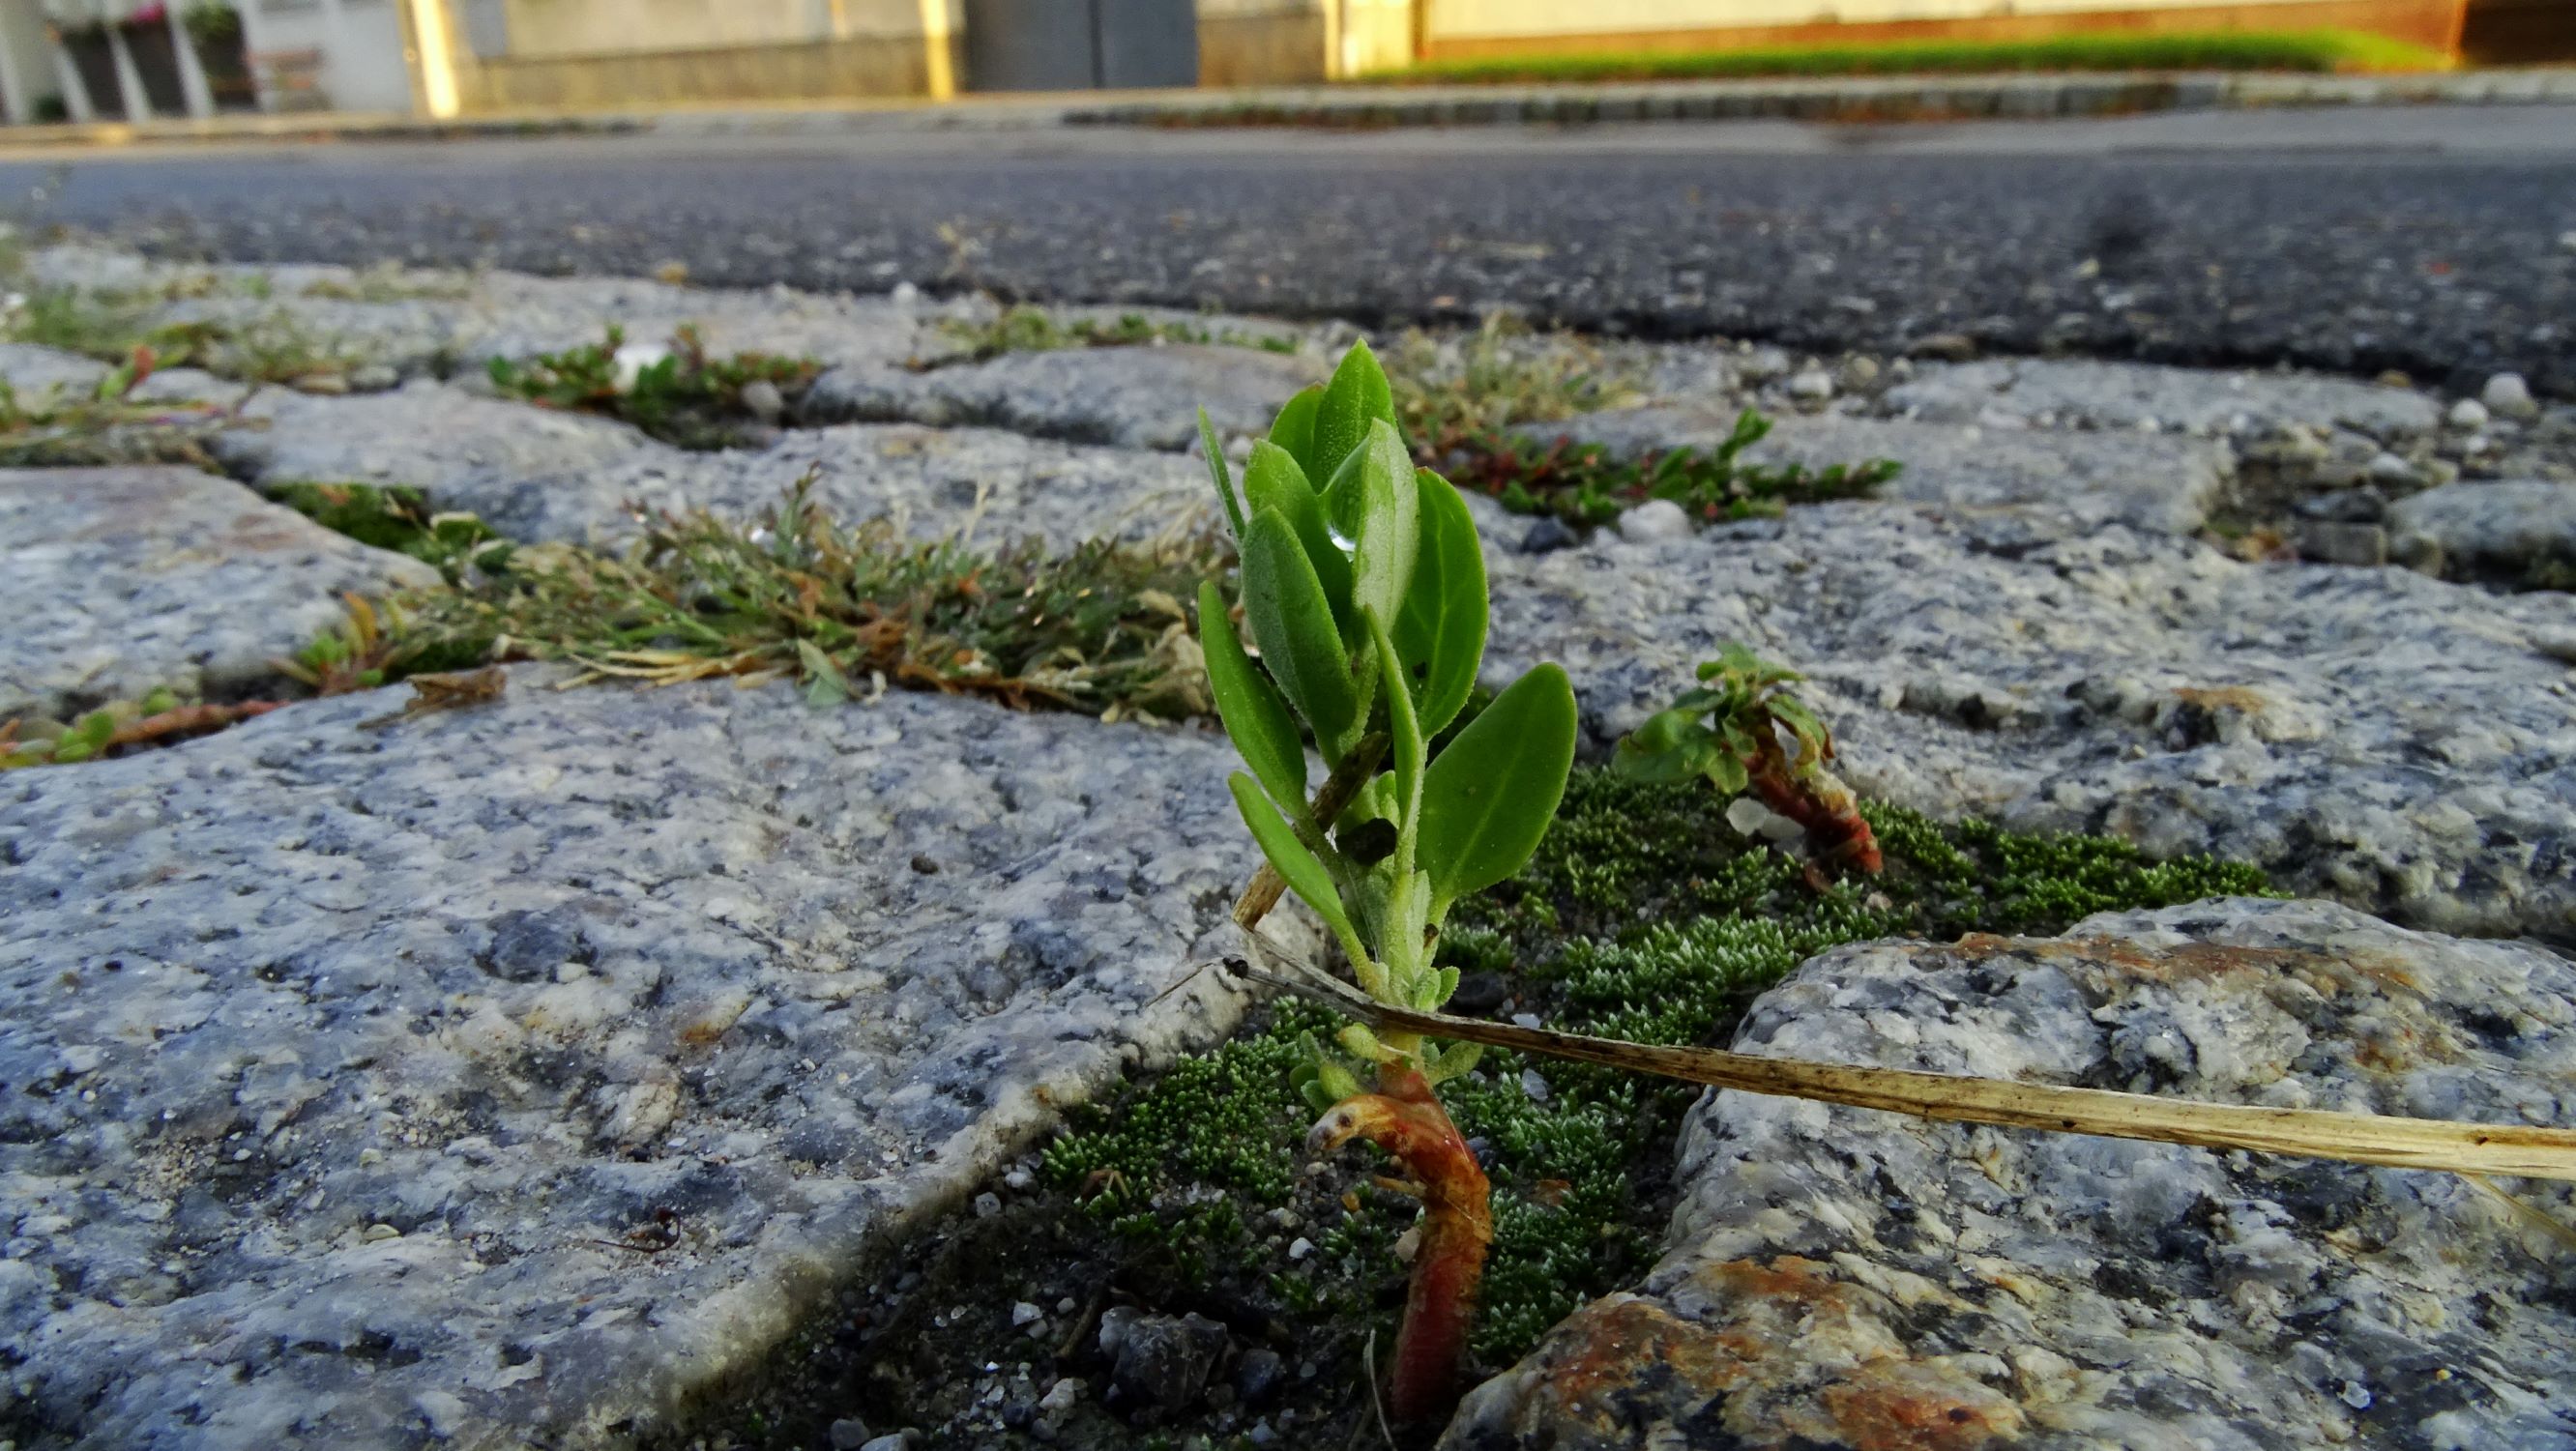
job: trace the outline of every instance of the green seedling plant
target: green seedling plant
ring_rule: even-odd
[[[488,376],[502,392],[545,407],[600,413],[623,419],[655,437],[684,448],[716,450],[742,441],[743,392],[755,382],[769,383],[788,402],[803,394],[822,370],[818,360],[748,352],[722,357],[709,352],[698,329],[685,325],[675,330],[664,355],[629,372],[618,356],[627,339],[622,327],[609,325],[600,344],[588,344],[522,362],[496,356],[487,363]]]
[[[1362,991],[1378,1003],[1429,1011],[1454,993],[1459,970],[1434,963],[1442,923],[1455,903],[1517,873],[1535,850],[1563,795],[1576,737],[1576,703],[1563,669],[1543,663],[1521,676],[1434,753],[1429,745],[1459,716],[1476,684],[1489,619],[1486,583],[1476,532],[1460,494],[1439,474],[1413,466],[1381,367],[1362,343],[1345,355],[1329,384],[1294,397],[1247,459],[1239,492],[1203,413],[1202,439],[1240,556],[1241,609],[1260,659],[1247,652],[1214,581],[1200,587],[1200,631],[1210,689],[1227,732],[1250,769],[1229,778],[1237,808],[1272,870],[1324,922]],[[1438,1086],[1473,1069],[1478,1050],[1350,1025],[1338,1037],[1348,1059],[1318,1049],[1301,1085],[1321,1115],[1308,1140],[1318,1154],[1364,1137],[1403,1166],[1424,1203],[1421,1233],[1388,1389],[1389,1412],[1409,1422],[1440,1414],[1451,1404],[1493,1226],[1487,1177],[1438,1098]],[[1308,739],[1330,775],[1310,799]]]
[[[1876,459],[1811,469],[1800,463],[1747,464],[1740,455],[1770,433],[1771,421],[1749,408],[1740,413],[1728,437],[1712,449],[1681,447],[1628,456],[1600,444],[1495,430],[1463,438],[1443,453],[1462,486],[1490,494],[1513,513],[1553,515],[1570,524],[1591,528],[1610,522],[1635,504],[1656,498],[1675,502],[1694,518],[1708,522],[1780,515],[1788,504],[1868,496],[1899,472],[1894,461]]]
[[[1767,807],[1804,827],[1813,860],[1822,868],[1846,865],[1873,876],[1881,870],[1880,848],[1853,792],[1828,769],[1835,749],[1828,727],[1787,688],[1805,677],[1761,658],[1740,642],[1728,642],[1718,659],[1703,663],[1696,672],[1703,685],[1684,693],[1619,743],[1614,760],[1621,773],[1643,781],[1674,782],[1703,777],[1729,797],[1751,790]]]

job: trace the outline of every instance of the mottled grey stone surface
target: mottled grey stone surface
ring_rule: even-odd
[[[2460,1177],[1962,1125],[1724,1091],[1704,1097],[1686,1128],[1679,1171],[1685,1187],[1662,1261],[1638,1288],[1579,1310],[1519,1366],[1474,1393],[1441,1444],[1448,1451],[1789,1446],[1877,1451],[2299,1451],[2319,1447],[2552,1451],[2576,1443],[2576,1264],[2565,1248]],[[2153,1092],[2181,1098],[2519,1124],[2576,1125],[2576,965],[2536,947],[2413,935],[2328,903],[2230,901],[2088,919],[2061,939],[1855,945],[1818,957],[1756,1003],[1734,1045],[1755,1054]],[[2519,1180],[2513,1190],[2563,1223],[2576,1208],[2576,1186]]]
[[[26,1443],[164,1451],[620,1445],[729,1373],[749,1369],[888,1238],[970,1192],[1004,1155],[1137,1059],[1157,1060],[1228,1031],[1239,1008],[1213,974],[1157,1000],[1188,967],[1231,940],[1225,908],[1255,859],[1223,794],[1231,752],[1215,734],[1012,714],[975,702],[908,695],[817,712],[789,687],[549,690],[544,669],[517,668],[501,702],[362,731],[401,691],[302,704],[181,748],[0,780],[0,1176],[14,1218],[0,1268],[0,1421]]]
[[[516,273],[375,272],[330,265],[204,266],[156,262],[105,249],[70,246],[44,249],[31,257],[31,273],[45,283],[130,291],[160,289],[173,295],[153,310],[157,322],[218,321],[238,327],[290,327],[311,344],[359,363],[383,363],[408,376],[480,369],[493,356],[521,358],[602,341],[608,325],[621,326],[630,343],[663,343],[682,325],[696,326],[711,350],[814,357],[828,366],[891,368],[948,358],[962,346],[937,320],[975,315],[984,304],[915,302],[769,289],[705,289],[639,279],[534,277]]]
[[[437,507],[475,512],[510,538],[619,545],[637,534],[636,506],[660,512],[702,508],[741,518],[776,504],[811,471],[814,495],[846,523],[891,514],[921,538],[970,531],[973,539],[998,543],[1036,534],[1062,547],[1106,533],[1140,537],[1214,516],[1216,500],[1201,463],[1169,454],[1077,446],[992,430],[863,425],[787,431],[769,448],[696,453],[668,447],[614,421],[474,396],[445,385],[419,381],[395,393],[346,399],[264,392],[245,411],[251,423],[218,436],[213,447],[229,468],[266,486],[307,479],[421,486]]]
[[[90,393],[109,373],[107,366],[87,357],[24,343],[0,343],[0,377],[15,391],[22,406],[34,405],[50,394],[73,396]]]
[[[2135,430],[2145,423],[2207,436],[2273,433],[2293,424],[2321,431],[2343,427],[2387,442],[2435,432],[2442,412],[2437,398],[2413,391],[2312,374],[2211,371],[2141,364],[2061,359],[2003,359],[1925,367],[1911,380],[1888,389],[1878,402],[1888,412],[1939,422],[2017,421],[2034,426]]]
[[[802,404],[809,422],[902,421],[948,426],[977,425],[1081,442],[1164,450],[1184,449],[1197,440],[1195,411],[1203,407],[1222,435],[1261,435],[1290,395],[1329,376],[1329,366],[1319,355],[1285,354],[1229,345],[1174,345],[1080,348],[1018,353],[916,373],[875,369],[837,369],[819,379]]]
[[[2448,578],[2562,590],[2576,588],[2576,484],[2546,480],[2456,483],[2399,500],[2389,511],[2392,555],[2410,567]]]
[[[513,538],[619,543],[637,531],[631,502],[660,512],[704,508],[728,517],[747,518],[779,503],[799,480],[811,476],[811,495],[843,524],[888,516],[917,538],[957,537],[990,547],[1036,535],[1058,549],[1104,535],[1135,538],[1214,521],[1219,506],[1201,464],[1179,456],[1076,446],[987,429],[942,429],[903,425],[847,425],[786,432],[768,449],[689,453],[655,447],[618,465],[525,485],[450,493]]]
[[[2221,446],[2179,437],[2024,431],[1827,415],[1776,418],[1771,434],[1744,454],[1748,463],[1800,463],[1814,470],[1892,458],[1903,468],[1876,496],[1973,508],[2044,506],[2079,524],[2119,523],[2180,534],[2197,529],[2224,494],[2233,462]],[[1737,408],[1651,406],[1588,415],[1532,431],[1543,435],[1553,430],[1627,451],[1688,446],[1713,449],[1733,431]]]
[[[9,621],[0,653],[0,720],[27,713],[57,717],[166,686],[186,694],[226,691],[271,676],[270,659],[293,654],[344,615],[343,590],[376,595],[399,585],[435,583],[437,572],[415,560],[356,544],[229,481],[186,469],[149,467],[0,472],[0,617]]]
[[[2402,571],[2237,563],[2195,542],[2120,528],[2073,530],[2031,513],[1962,514],[1924,506],[1850,503],[1791,509],[1785,519],[1716,526],[1689,540],[1632,546],[1604,531],[1582,547],[1529,557],[1488,546],[1495,608],[1488,678],[1505,679],[1540,658],[1568,665],[1596,744],[1604,746],[1693,683],[1693,666],[1735,638],[1814,677],[1807,690],[1844,748],[1839,770],[1861,791],[1939,814],[1984,813],[2019,827],[2113,832],[2161,856],[2208,852],[2256,862],[2285,885],[2442,930],[2576,940],[2576,698],[2566,666],[2535,643],[2576,628],[2576,598],[2551,592],[2498,597]]]
[[[243,409],[244,424],[216,436],[210,448],[227,469],[262,486],[309,481],[415,486],[428,491],[441,506],[479,512],[505,504],[525,491],[585,487],[585,481],[612,464],[641,460],[678,460],[680,454],[616,420],[481,397],[435,382],[417,381],[396,392],[354,397],[320,397],[279,390],[260,391]]]

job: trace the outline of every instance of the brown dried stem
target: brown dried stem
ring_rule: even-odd
[[[2394,1167],[2576,1181],[2576,1130],[2182,1101],[2155,1096],[1902,1070],[1775,1059],[1711,1049],[1651,1046],[1390,1007],[1324,975],[1283,960],[1284,972],[1229,963],[1247,976],[1328,1004],[1377,1031],[1391,1029],[1563,1058],[1758,1094],[1794,1097],[1944,1120],[2288,1155]]]

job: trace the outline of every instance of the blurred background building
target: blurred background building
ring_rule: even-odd
[[[1841,0],[945,0],[0,0],[0,104],[11,122],[208,117],[227,110],[396,112],[431,115],[819,102],[876,97],[946,98],[960,92],[1318,83],[1440,58],[1948,38],[2013,39],[2089,29],[2174,30],[2341,28],[2376,32],[2477,61],[2576,59],[2575,0]]]

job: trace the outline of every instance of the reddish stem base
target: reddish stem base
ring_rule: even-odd
[[[1872,876],[1881,872],[1883,861],[1873,830],[1859,813],[1857,799],[1847,786],[1819,767],[1799,777],[1775,748],[1756,763],[1749,779],[1750,787],[1769,809],[1804,826],[1814,862],[1827,867],[1847,865]]]
[[[1388,1384],[1388,1413],[1399,1422],[1418,1422],[1444,1415],[1453,1407],[1487,1249],[1493,1234],[1487,1177],[1425,1079],[1409,1064],[1382,1065],[1378,1093],[1359,1095],[1336,1105],[1310,1133],[1309,1148],[1322,1153],[1364,1136],[1398,1160],[1421,1186],[1425,1207],[1406,1308]]]

